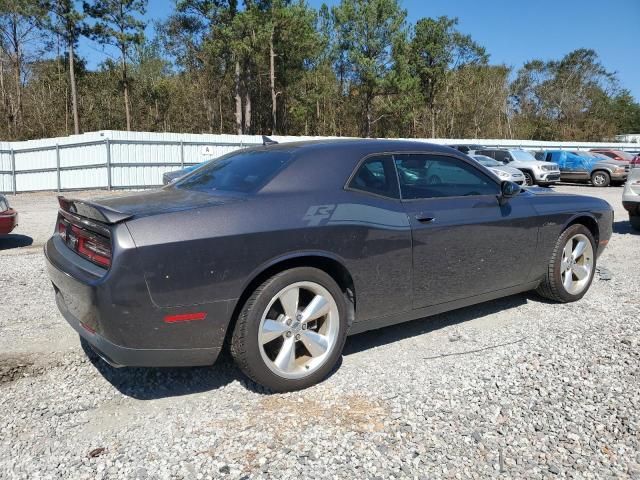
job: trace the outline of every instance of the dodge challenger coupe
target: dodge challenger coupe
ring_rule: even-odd
[[[192,366],[213,364],[222,348],[227,346],[242,372],[273,391],[288,391],[310,386],[328,375],[340,357],[347,335],[403,322],[534,289],[554,302],[578,301],[591,285],[598,257],[612,235],[613,211],[606,201],[501,182],[496,175],[458,150],[426,143],[386,140],[330,140],[262,146],[237,151],[212,161],[163,189],[92,201],[61,198],[56,230],[44,248],[58,306],[64,317],[106,362],[116,366]]]

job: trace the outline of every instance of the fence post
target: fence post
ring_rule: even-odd
[[[180,152],[181,168],[184,169],[184,141],[182,140],[180,140]]]
[[[16,171],[15,152],[12,147],[10,151],[11,162],[12,176],[12,180],[13,194],[16,195],[17,193],[17,188]]]
[[[110,142],[109,138],[105,139],[106,150],[106,154],[107,176],[107,187],[109,191],[112,189],[111,164],[111,155]]]
[[[56,143],[56,162],[57,184],[57,191],[60,192],[61,190],[61,175],[60,166],[61,168],[60,161],[60,151],[59,144]]]

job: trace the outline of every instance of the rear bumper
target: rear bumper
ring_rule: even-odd
[[[0,213],[0,234],[2,235],[11,233],[18,225],[18,213],[14,210],[11,209]]]
[[[48,273],[54,288],[57,306],[65,319],[105,361],[115,366],[150,367],[172,367],[213,365],[223,347],[229,316],[228,301],[216,302],[201,305],[161,308],[152,303],[141,274],[131,257],[125,262],[135,273],[123,267],[119,270],[116,263],[106,275],[98,276],[83,268],[82,258],[73,259],[74,253],[63,251],[64,245],[53,237],[45,246]],[[167,322],[166,316],[195,312],[203,312],[205,318],[197,321]]]
[[[640,198],[639,201],[634,202],[632,201],[623,201],[623,207],[632,215],[636,215],[640,216]]]
[[[61,293],[56,290],[56,303],[61,313],[70,325],[91,347],[103,360],[115,367],[171,367],[212,365],[218,357],[220,351],[220,347],[187,349],[152,349],[130,348],[115,344],[83,325],[69,310]]]

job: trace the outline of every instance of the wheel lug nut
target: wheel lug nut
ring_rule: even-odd
[[[287,331],[286,333],[286,337],[288,338],[292,336],[292,332],[291,331]]]
[[[303,320],[302,319],[302,315],[300,313],[296,315],[296,319],[299,321]]]
[[[286,323],[289,327],[292,323],[292,321],[289,317],[286,321]]]
[[[300,334],[296,334],[295,338],[296,340],[300,340],[301,336]]]
[[[308,328],[306,323],[302,325],[302,329],[305,330]]]

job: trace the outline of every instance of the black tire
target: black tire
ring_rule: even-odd
[[[255,382],[274,392],[288,392],[306,388],[323,380],[333,369],[341,356],[348,330],[350,317],[346,295],[330,275],[319,269],[308,267],[298,267],[278,273],[261,284],[248,299],[240,312],[231,338],[230,349],[233,358],[242,372]],[[269,368],[261,356],[259,341],[259,329],[262,316],[272,299],[284,288],[297,282],[314,282],[325,288],[335,300],[338,311],[339,329],[333,350],[319,368],[307,376],[295,379],[289,379],[278,375]]]
[[[604,171],[597,171],[592,173],[591,178],[591,182],[593,186],[598,187],[606,187],[610,185],[611,181],[610,175]]]
[[[592,234],[583,224],[573,224],[561,233],[557,241],[550,259],[545,277],[537,288],[537,293],[546,298],[557,302],[564,303],[573,302],[582,298],[590,288],[596,269],[596,244]],[[567,241],[577,234],[582,234],[588,238],[591,244],[593,251],[593,266],[586,287],[579,293],[574,295],[568,292],[564,287],[561,278],[562,270],[561,272],[562,253]]]
[[[522,172],[524,176],[524,182],[525,186],[531,186],[535,185],[535,180],[533,176],[530,172],[526,171],[522,171]]]
[[[640,216],[638,215],[633,215],[629,214],[629,220],[633,229],[637,231],[640,231]]]

